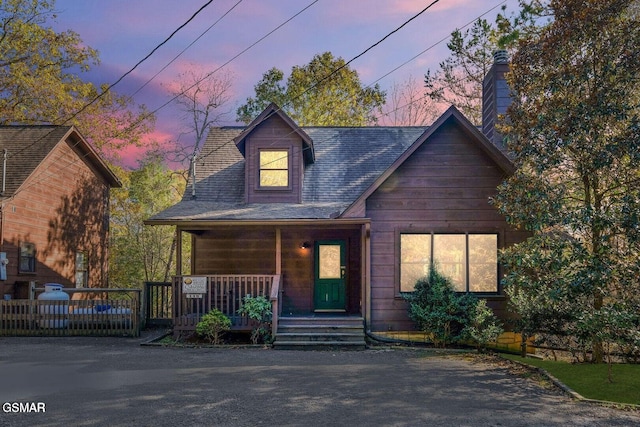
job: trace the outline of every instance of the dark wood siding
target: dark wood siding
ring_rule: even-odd
[[[360,313],[361,278],[360,255],[360,229],[311,229],[293,226],[281,228],[281,244],[283,304],[283,315],[313,313],[314,267],[314,241],[319,240],[345,240],[347,253],[347,312],[353,314]],[[230,227],[213,229],[196,236],[194,248],[195,269],[193,274],[276,274],[276,227]],[[309,247],[305,249],[300,247],[303,242],[309,242]]]
[[[269,228],[255,228],[243,227],[242,229],[236,228],[222,228],[208,231],[201,235],[196,237],[194,241],[194,275],[219,274],[275,274],[275,229]]]
[[[347,293],[346,297],[347,313],[360,313],[361,278],[360,259],[360,230],[315,230],[300,229],[282,231],[282,263],[284,290],[283,314],[301,314],[313,312],[314,268],[314,242],[318,240],[344,240],[346,244],[347,258]],[[300,249],[301,242],[310,242],[310,247],[306,249]]]
[[[510,231],[504,219],[489,203],[489,197],[495,194],[497,186],[503,181],[505,174],[459,127],[453,119],[444,124],[420,147],[366,200],[366,214],[371,220],[371,326],[373,331],[402,330],[414,329],[413,323],[408,317],[406,304],[399,295],[399,233],[408,231],[421,232],[443,232],[498,233],[500,246],[518,241],[524,236]],[[499,315],[504,310],[504,297],[490,298],[489,302]]]
[[[247,203],[301,203],[302,172],[303,168],[302,153],[302,140],[279,116],[273,116],[257,127],[247,139],[245,156],[246,160],[246,175],[245,180],[246,186]],[[290,157],[289,162],[290,172],[289,177],[289,189],[259,189],[259,153],[260,149],[288,150]]]

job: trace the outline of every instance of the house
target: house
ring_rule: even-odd
[[[29,298],[29,284],[59,283],[66,287],[106,287],[107,270],[110,188],[121,186],[120,182],[96,152],[73,126],[0,126],[0,151],[3,155],[2,164],[0,210],[0,258],[4,260],[0,273],[0,293],[6,298]]]
[[[505,298],[500,283],[501,269],[497,260],[497,250],[525,238],[523,233],[510,229],[502,216],[489,204],[489,199],[514,168],[507,154],[452,106],[430,127],[300,127],[274,103],[247,127],[222,127],[211,130],[199,156],[193,191],[187,191],[182,201],[148,220],[148,224],[175,225],[181,242],[185,234],[191,236],[191,268],[188,287],[179,270],[175,289],[188,295],[176,304],[176,328],[194,328],[183,320],[216,307],[233,316],[239,298],[248,293],[264,293],[276,303],[280,323],[289,318],[323,318],[322,313],[358,318],[370,332],[414,330],[402,293],[411,292],[416,279],[424,275],[433,260],[451,278],[459,292],[472,292],[486,299],[498,316],[504,316]],[[502,64],[495,64],[486,82],[485,116],[497,115],[502,107],[503,84],[492,80],[503,78]],[[256,276],[269,283],[262,287],[253,285]],[[204,282],[193,288],[191,275]]]

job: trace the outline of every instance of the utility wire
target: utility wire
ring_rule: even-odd
[[[188,45],[170,61],[149,79],[139,88],[133,93],[129,96],[132,98],[138,93],[160,74],[174,62],[215,26],[238,6],[243,0],[238,0],[234,5],[194,40]]]
[[[200,83],[259,43],[312,6],[320,0],[315,0],[272,30],[222,65],[202,78],[167,102],[148,114],[144,116],[128,127],[126,131],[129,131],[139,125],[142,121],[151,116]],[[75,117],[87,108],[101,96],[103,96],[110,89],[121,81],[124,77],[130,73],[139,65],[147,59],[161,46],[165,43],[182,28],[186,25],[199,13],[210,4],[214,0],[210,0],[204,5],[187,21],[177,29],[164,41],[157,46],[157,47],[135,66],[118,79],[115,83],[111,84],[102,94],[83,107],[64,122],[65,123]],[[16,155],[34,145],[51,134],[53,130],[22,149]],[[30,185],[20,189],[21,190],[28,188],[41,182],[43,180],[38,180]],[[14,197],[18,192],[11,196]]]
[[[163,41],[159,44],[142,59],[120,77],[113,83],[111,84],[103,91],[66,119],[59,125],[63,125],[75,118],[98,100],[106,95],[109,91],[150,57],[162,46],[168,42],[175,34],[187,25],[203,10],[211,4],[214,0],[210,0],[202,6],[186,21],[175,30]],[[35,141],[8,157],[12,157],[20,153],[29,148],[48,136],[53,130]],[[55,121],[63,120],[62,116]]]
[[[335,69],[326,76],[319,80],[297,96],[296,99],[302,96],[318,86],[322,83],[335,75],[354,61],[361,57],[374,48],[379,45],[391,36],[399,31],[409,23],[414,20],[440,1],[441,0],[435,0],[417,13],[405,21],[399,26],[368,47],[363,51],[352,58],[339,67]],[[290,103],[290,101],[278,107],[279,109],[264,117],[260,122],[254,123],[246,129],[251,129],[256,127],[277,112],[282,110],[284,106]],[[203,156],[199,156],[199,161],[214,153],[217,149],[211,151]],[[218,149],[222,149],[221,145]],[[232,141],[227,142],[231,143]]]
[[[160,110],[176,100],[176,99],[195,87],[200,83],[210,77],[214,74],[252,48],[275,32],[302,13],[319,1],[320,0],[314,0],[304,8],[282,23],[233,57],[203,77],[197,80],[190,86],[174,96],[166,102],[157,108],[141,118],[128,127],[126,131],[129,131],[139,125],[142,121],[158,112]]]
[[[371,87],[378,82],[406,65],[420,56],[424,54],[451,37],[450,33],[429,46],[425,49],[383,75],[374,81],[365,86],[365,88]],[[457,29],[463,29],[471,25],[479,19],[506,3],[507,0],[503,0],[480,15],[469,21]],[[407,107],[415,103],[426,99],[428,95],[423,96],[397,107],[393,110],[382,113],[377,118],[388,116],[394,112]],[[395,30],[388,34],[379,41],[365,50],[366,51],[351,59],[345,66],[353,61],[375,46],[379,44],[384,40],[404,26],[409,22],[418,16],[414,16],[407,21]],[[219,146],[214,148],[204,155],[200,156],[198,160],[202,160],[220,150],[229,144],[233,143],[233,139]],[[342,66],[329,75],[312,86],[303,92],[303,94],[309,91],[336,72],[345,67]],[[281,140],[294,133],[294,130],[288,134],[281,137],[277,140]],[[421,11],[420,14],[437,2],[434,2]],[[308,149],[306,147],[303,151]]]
[[[314,84],[301,94],[300,96],[317,86],[324,81],[334,75],[339,71],[354,61],[362,56],[408,24],[434,5],[440,1],[436,0],[433,2],[372,45],[340,67],[334,70],[328,75]],[[235,59],[253,47],[287,23],[317,2],[319,0],[315,0],[293,16],[232,58],[224,64],[208,74],[204,77],[166,103],[159,107],[150,114],[154,114],[184,93],[194,87],[199,83],[209,77]],[[396,71],[423,54],[430,50],[450,37],[450,35],[441,39],[416,55],[396,67],[365,87],[369,87]],[[229,141],[213,149],[206,154],[198,157],[199,162],[229,144],[233,143],[233,139]],[[458,29],[464,28],[470,25],[478,19],[487,14],[506,2],[505,0],[485,12]],[[380,117],[384,116],[426,98],[426,95],[403,105],[390,112],[382,113]],[[137,126],[140,122],[136,122],[129,128]],[[232,8],[228,13],[237,5],[237,3]],[[269,118],[265,117],[263,121]]]

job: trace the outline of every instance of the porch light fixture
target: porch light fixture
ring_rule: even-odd
[[[304,242],[302,242],[299,247],[302,249],[308,249],[310,247],[310,243],[306,241]]]

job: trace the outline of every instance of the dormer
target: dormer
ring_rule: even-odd
[[[245,199],[247,203],[302,203],[302,186],[305,167],[314,162],[315,158],[312,139],[285,113],[276,104],[272,103],[239,135],[233,139],[240,152],[245,157]]]

